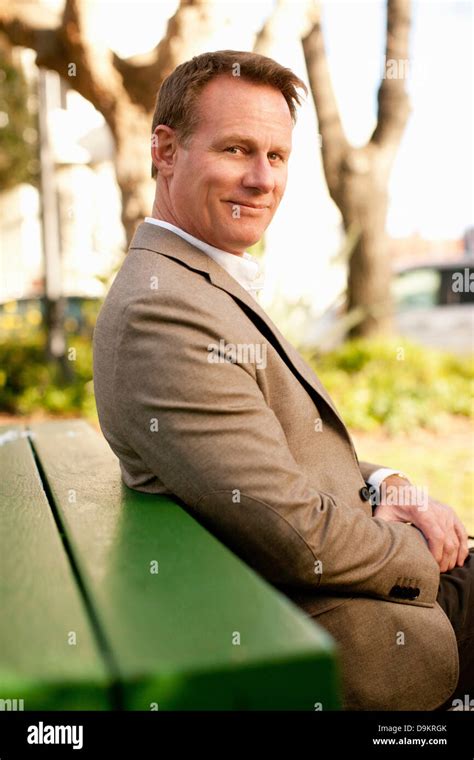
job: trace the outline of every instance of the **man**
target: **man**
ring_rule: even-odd
[[[409,483],[402,475],[358,460],[349,435],[328,394],[312,370],[279,331],[257,301],[258,267],[246,249],[260,239],[273,217],[285,190],[296,106],[303,83],[291,71],[261,55],[231,51],[202,54],[176,68],[159,89],[152,129],[152,176],[157,177],[153,213],[138,227],[126,258],[103,305],[94,334],[94,382],[101,429],[120,462],[124,483],[135,490],[176,496],[198,520],[332,634],[340,646],[345,709],[436,709],[453,695],[460,671],[455,627],[437,601],[441,571],[466,570],[468,553],[465,529],[451,509],[432,500],[421,509],[416,499],[393,498],[393,492]],[[382,493],[373,517],[369,487],[377,494]],[[298,223],[295,219],[295,244],[300,245]]]

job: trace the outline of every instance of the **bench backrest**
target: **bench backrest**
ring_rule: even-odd
[[[127,488],[121,480],[119,463],[103,437],[82,419],[30,423],[28,432],[21,426],[0,428],[0,514],[1,552],[0,699],[24,699],[24,709],[304,709],[336,709],[340,708],[337,653],[334,641],[289,600],[246,565],[186,512],[179,503],[167,497],[139,493]]]

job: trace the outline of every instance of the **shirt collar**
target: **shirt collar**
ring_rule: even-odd
[[[263,288],[263,272],[257,259],[245,251],[241,257],[210,245],[202,241],[176,226],[168,222],[158,219],[150,217],[145,217],[144,221],[165,228],[178,235],[211,257],[221,266],[245,289],[255,297],[258,291]]]

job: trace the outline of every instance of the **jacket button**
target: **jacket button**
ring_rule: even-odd
[[[365,501],[370,501],[371,495],[370,490],[366,487],[362,487],[359,492],[360,497]]]

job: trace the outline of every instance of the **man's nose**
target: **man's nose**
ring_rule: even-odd
[[[269,193],[275,188],[275,179],[273,169],[269,162],[267,157],[254,157],[248,166],[243,179],[243,185],[248,188],[253,188],[257,189],[262,193]]]

